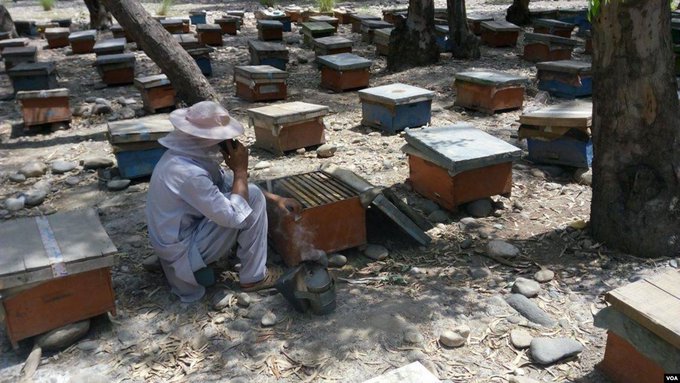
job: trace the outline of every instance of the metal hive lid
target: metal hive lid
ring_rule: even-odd
[[[267,189],[281,195],[296,199],[302,205],[303,209],[311,208],[326,205],[359,196],[358,192],[345,183],[323,171],[312,172],[294,175],[267,181]]]

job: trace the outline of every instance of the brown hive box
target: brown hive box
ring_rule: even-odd
[[[0,300],[8,337],[13,347],[17,349],[19,341],[63,326],[109,312],[115,315],[115,302],[110,273],[117,250],[104,230],[94,209],[61,212],[50,215],[3,221],[0,233],[0,241],[3,245],[3,255],[0,259]]]
[[[363,20],[361,23],[361,27],[362,41],[369,43],[373,43],[374,32],[379,29],[384,29],[393,28],[393,25],[385,21],[379,20]]]
[[[97,42],[94,44],[93,49],[94,53],[98,56],[105,55],[111,55],[120,54],[124,53],[125,49],[126,39],[122,38],[117,38],[113,39],[109,39]]]
[[[172,34],[177,34],[187,33],[191,32],[185,29],[183,20],[178,18],[169,18],[160,20],[161,25],[169,32]]]
[[[82,54],[93,53],[93,49],[96,42],[97,34],[97,30],[87,30],[83,31],[79,31],[71,33],[68,37],[68,40],[71,46],[73,54]]]
[[[69,36],[70,32],[69,28],[62,28],[59,27],[55,28],[47,28],[45,31],[45,37],[48,43],[48,47],[52,49],[57,48],[65,47],[69,45]]]
[[[543,34],[550,34],[566,38],[570,38],[573,31],[576,25],[575,24],[552,19],[547,19],[540,18],[531,20],[534,28],[534,33]]]
[[[288,73],[277,68],[267,65],[256,65],[254,66],[238,66],[234,68],[234,81],[236,85],[236,95],[250,102],[284,100],[287,95],[287,83]]]
[[[276,154],[281,155],[288,151],[325,143],[325,135],[323,117],[328,114],[329,108],[325,106],[301,102],[291,102],[250,109],[248,110],[249,122],[255,131],[256,140],[255,145]]]
[[[537,62],[550,61],[567,60],[571,59],[572,52],[577,43],[576,40],[570,39],[548,34],[528,33],[524,33],[524,44],[523,58],[528,61]]]
[[[5,70],[8,71],[17,65],[24,63],[35,63],[37,60],[37,47],[33,46],[21,46],[19,47],[7,47],[2,50],[2,58],[5,63]]]
[[[354,11],[343,8],[339,8],[341,9],[334,9],[333,14],[334,17],[338,19],[339,24],[349,24],[351,23],[350,16],[353,12]]]
[[[371,15],[359,14],[352,14],[351,16],[350,14],[350,19],[352,26],[352,30],[350,30],[354,33],[360,33],[361,31],[361,25],[363,20],[380,20],[380,17]]]
[[[69,123],[71,120],[71,111],[69,105],[69,91],[65,88],[56,88],[58,89],[27,91],[18,91],[16,97],[21,103],[24,122],[26,128],[37,125],[42,125],[63,122]]]
[[[118,85],[131,84],[134,82],[135,56],[131,53],[123,53],[119,54],[105,55],[97,57],[94,64],[97,68],[101,76],[103,82],[108,85]]]
[[[376,47],[376,54],[381,55],[387,56],[389,54],[390,44],[390,40],[391,34],[394,28],[384,28],[382,29],[378,29],[374,31],[373,36],[373,41]]]
[[[352,53],[352,46],[353,42],[346,38],[339,36],[328,36],[314,39],[315,56],[332,55],[342,53]]]
[[[236,35],[239,28],[240,22],[241,19],[235,16],[227,16],[217,19],[215,19],[215,23],[219,25],[223,34]]]
[[[258,38],[263,41],[279,41],[283,39],[283,25],[280,21],[274,20],[258,20],[257,24],[258,34]]]
[[[371,61],[362,57],[349,53],[341,53],[332,55],[320,56],[316,59],[322,68],[321,86],[336,92],[342,92],[346,90],[361,89],[369,86]]]
[[[142,97],[144,108],[146,110],[150,113],[156,113],[156,110],[170,108],[174,108],[176,103],[176,92],[165,74],[155,75],[135,78],[134,82],[137,89],[139,89]]]
[[[223,46],[222,34],[222,30],[220,25],[214,24],[198,24],[196,28],[198,35],[199,42],[206,45],[213,46]]]
[[[302,21],[302,14],[303,10],[301,7],[295,6],[289,6],[285,8],[284,9],[285,15],[289,17],[291,22],[293,23],[297,23]]]
[[[483,43],[492,47],[504,47],[515,46],[521,28],[514,24],[500,20],[498,21],[484,21],[480,23],[481,31],[481,39]]]
[[[491,114],[501,110],[508,110],[522,108],[525,86],[527,82],[526,78],[496,71],[466,71],[455,74],[456,98],[455,105],[484,112]]]
[[[467,19],[468,25],[471,31],[476,35],[481,35],[482,31],[481,27],[481,23],[485,21],[494,21],[493,17],[488,16],[484,16],[472,14],[468,14]]]

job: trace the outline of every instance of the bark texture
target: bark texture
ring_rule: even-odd
[[[84,0],[89,12],[90,16],[90,29],[105,30],[110,28],[112,24],[112,17],[111,13],[107,10],[103,2],[99,0]]]
[[[0,32],[11,32],[12,38],[17,36],[13,20],[9,12],[4,5],[0,4]]]
[[[529,6],[530,0],[513,0],[513,4],[508,8],[506,16],[507,21],[517,25],[526,25],[530,23],[530,15]]]
[[[448,12],[449,36],[449,42],[451,45],[453,58],[461,59],[476,59],[480,57],[480,39],[470,31],[467,21],[465,0],[447,0]]]
[[[145,10],[137,0],[104,0],[104,3],[124,29],[137,43],[144,51],[150,59],[158,65],[173,85],[177,93],[177,97],[189,105],[202,101],[208,100],[219,101],[219,96],[201,72],[195,61],[165,29],[154,19]]]
[[[429,65],[437,62],[439,58],[439,50],[436,42],[434,18],[434,0],[409,0],[408,15],[406,19],[398,18],[395,23],[395,28],[390,37],[390,50],[387,59],[387,69],[395,71],[402,70],[412,67]]]
[[[680,131],[679,127],[680,115],[671,41],[670,14],[667,0],[637,0],[601,2],[601,11],[593,21],[593,73],[594,77],[593,102],[594,163],[593,168],[593,195],[591,209],[591,225],[594,238],[611,246],[636,255],[646,257],[677,256],[680,252]]]

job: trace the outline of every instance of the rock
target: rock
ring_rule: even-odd
[[[480,227],[481,225],[475,218],[471,217],[465,217],[459,220],[459,224],[463,226],[461,227],[467,230],[471,230]]]
[[[45,164],[36,161],[32,161],[22,166],[19,172],[27,178],[40,177],[46,173],[47,168]]]
[[[583,345],[576,340],[565,338],[555,338],[555,339],[543,337],[535,338],[531,341],[530,352],[533,360],[538,363],[544,365],[552,364],[561,360],[567,358],[580,354],[583,350]]]
[[[80,177],[72,176],[67,178],[66,178],[64,182],[68,185],[71,186],[75,186],[80,183],[81,180]]]
[[[43,203],[49,191],[47,188],[36,188],[28,191],[24,194],[25,200],[25,206],[37,206]]]
[[[465,238],[459,245],[461,249],[467,249],[473,246],[473,240],[470,238]]]
[[[111,191],[118,191],[126,189],[130,184],[131,180],[127,179],[116,179],[112,180],[107,181],[107,189]]]
[[[470,274],[473,279],[484,279],[490,277],[492,274],[491,270],[487,267],[473,267],[475,266],[469,268],[471,269],[469,270]]]
[[[131,119],[136,117],[135,111],[129,107],[123,107],[123,109],[122,107],[118,113],[120,118],[121,119]]]
[[[85,102],[88,103],[95,103],[97,99],[97,98],[93,96],[88,96],[90,97],[85,98]]]
[[[298,62],[301,64],[305,64],[309,62],[309,59],[306,57],[301,55],[301,56],[298,57]]]
[[[206,346],[210,340],[209,338],[204,331],[200,330],[199,330],[194,333],[189,342],[189,345],[195,350],[199,350]]]
[[[101,104],[95,104],[93,108],[92,109],[92,114],[96,115],[100,115],[109,114],[113,112],[113,108],[109,105]]]
[[[674,259],[671,259],[669,262],[669,266],[674,268],[678,268],[678,260]]]
[[[449,216],[447,212],[444,210],[439,209],[434,211],[428,215],[427,219],[434,223],[440,223],[445,222],[449,220]]]
[[[520,254],[520,250],[515,246],[509,243],[502,240],[497,239],[489,242],[487,246],[487,252],[489,255],[501,257],[515,257]]]
[[[233,297],[233,293],[226,290],[221,290],[213,295],[212,302],[213,308],[217,310],[221,310],[229,306],[231,301]]]
[[[453,331],[447,330],[440,335],[439,342],[443,345],[447,347],[455,348],[463,346],[466,342],[467,339],[463,337],[459,334]]]
[[[9,175],[9,180],[16,183],[21,183],[25,181],[26,180],[26,176],[20,173],[14,173]]]
[[[89,117],[92,113],[92,109],[94,108],[90,105],[82,104],[74,108],[72,112],[72,115],[76,117]]]
[[[440,210],[440,209],[439,205],[434,202],[430,200],[425,199],[424,201],[419,204],[420,209],[427,215],[431,214],[433,212]]]
[[[534,379],[528,377],[522,376],[511,376],[509,379],[509,383],[540,383],[540,382]]]
[[[541,269],[534,274],[534,278],[537,282],[544,283],[551,281],[554,277],[554,272],[548,269]]]
[[[78,164],[74,162],[65,161],[59,160],[52,162],[51,167],[51,169],[52,173],[57,174],[62,174],[70,171],[76,168]]]
[[[73,323],[56,329],[39,336],[35,341],[35,344],[45,350],[59,350],[68,347],[82,337],[89,331],[90,325],[90,319],[84,321]]]
[[[557,323],[555,320],[528,298],[520,294],[512,294],[506,298],[506,302],[519,313],[531,322],[548,327],[554,327]]]
[[[525,349],[529,347],[533,338],[530,333],[525,330],[521,329],[515,329],[510,332],[510,339],[513,346],[518,349]]]
[[[306,153],[306,149],[304,148],[300,148],[296,150],[296,154],[301,155],[302,155]]]
[[[277,321],[277,317],[276,316],[273,312],[269,311],[262,316],[261,321],[261,325],[264,327],[270,327],[275,325]]]
[[[347,259],[344,255],[340,254],[333,254],[328,258],[328,263],[330,267],[342,267],[347,263]]]
[[[330,144],[327,143],[320,146],[316,149],[316,153],[318,158],[328,158],[333,156],[337,150],[337,146]]]
[[[267,161],[261,161],[254,165],[254,170],[260,170],[265,169],[271,167],[271,163]]]
[[[493,230],[489,228],[485,227],[483,227],[479,229],[478,232],[479,237],[483,239],[487,239],[491,237],[493,233]]]
[[[23,209],[25,205],[25,200],[24,196],[21,196],[17,198],[7,198],[4,202],[5,209],[6,209],[11,212],[14,212]]]
[[[246,293],[240,293],[236,295],[237,301],[237,303],[239,306],[244,308],[250,306],[251,302],[251,300],[250,296]]]
[[[467,203],[465,207],[466,211],[472,216],[478,218],[486,217],[490,215],[493,211],[493,206],[491,200],[486,198]]]
[[[113,166],[115,162],[109,158],[105,157],[91,156],[92,157],[87,157],[82,160],[82,164],[85,169],[92,169],[107,168]]]
[[[526,278],[518,277],[513,284],[511,290],[512,292],[524,295],[524,296],[529,298],[537,296],[541,289],[539,283],[535,281]]]
[[[574,180],[579,183],[585,185],[591,186],[592,184],[592,169],[579,169],[575,171],[574,176]]]
[[[364,255],[369,258],[375,260],[382,260],[388,257],[389,253],[388,249],[380,245],[370,244],[366,246],[363,252]]]
[[[110,106],[112,105],[110,101],[106,99],[102,98],[95,98],[94,103],[100,105],[105,105]]]
[[[86,352],[92,352],[98,349],[100,344],[96,341],[92,340],[86,340],[79,343],[78,343],[76,347],[80,350]]]
[[[154,254],[152,254],[144,259],[142,262],[142,266],[145,270],[150,271],[160,271],[162,268],[158,256]]]
[[[403,337],[404,341],[405,342],[411,344],[420,344],[424,342],[424,336],[415,328],[409,328],[404,331]]]

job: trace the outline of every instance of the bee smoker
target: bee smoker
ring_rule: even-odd
[[[275,287],[291,304],[296,310],[303,313],[309,311],[317,315],[324,315],[333,311],[336,307],[336,297],[335,282],[328,271],[326,267],[316,262],[303,262],[298,265],[289,269],[277,282]]]

